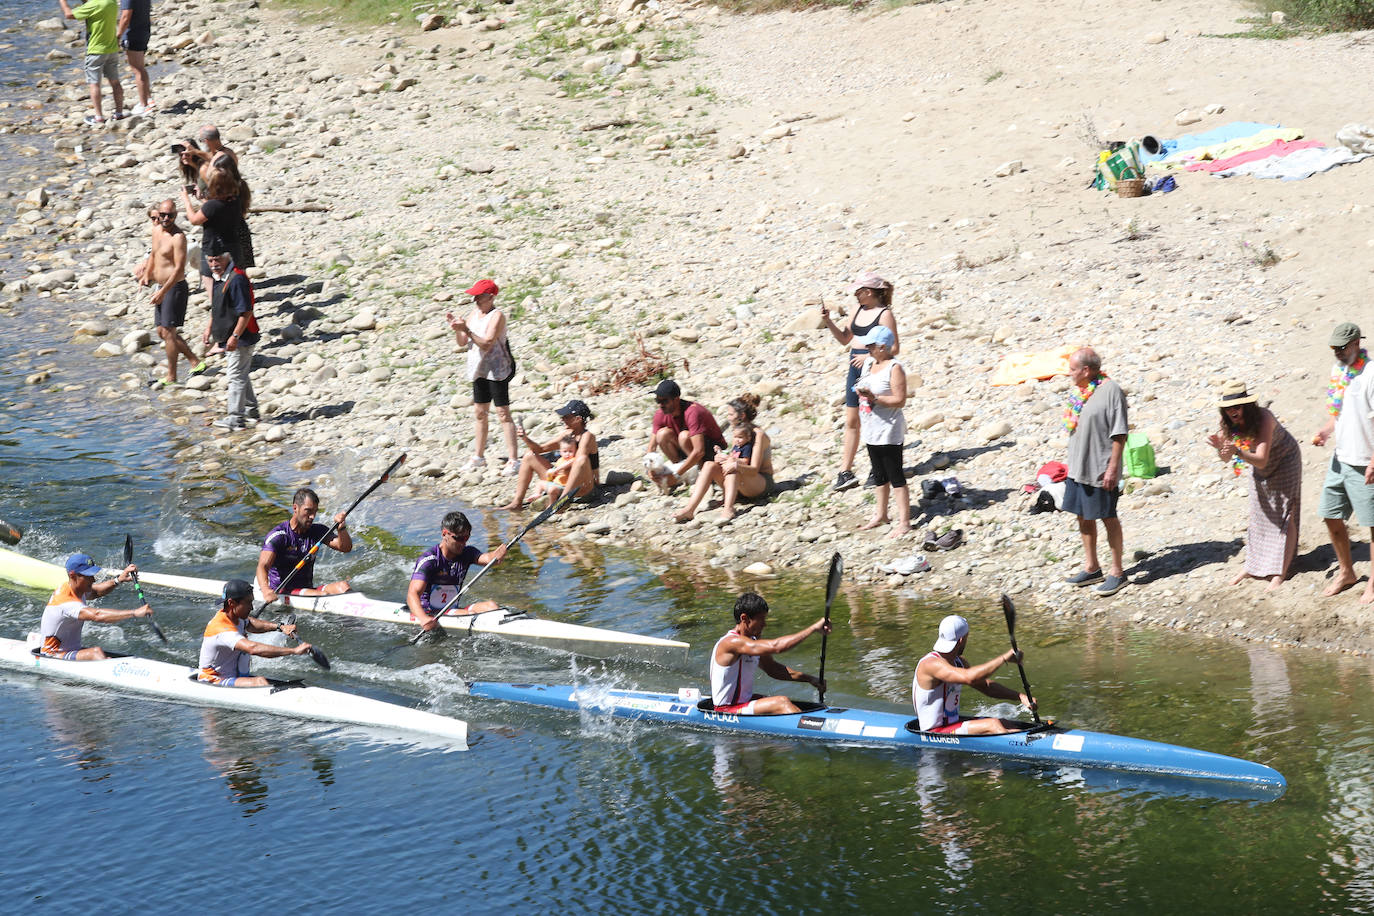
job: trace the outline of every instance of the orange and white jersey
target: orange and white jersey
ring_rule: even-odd
[[[214,681],[249,675],[250,659],[248,654],[236,648],[239,641],[245,637],[246,621],[235,621],[226,611],[220,610],[207,625],[203,635],[199,661],[200,679]]]
[[[85,603],[73,592],[70,580],[58,587],[50,598],[42,617],[40,632],[43,639],[42,650],[43,654],[56,654],[79,650],[81,646],[84,623],[80,618],[81,611],[85,608]]]

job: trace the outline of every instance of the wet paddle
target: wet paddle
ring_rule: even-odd
[[[126,538],[123,553],[124,566],[127,568],[132,562],[133,554],[133,546],[131,535],[126,533]],[[148,603],[141,588],[136,570],[131,576],[134,585],[139,599],[143,605]],[[168,640],[158,625],[150,616],[146,620],[162,643],[166,644]]]
[[[843,562],[841,554],[837,552],[832,555],[828,576],[825,609],[825,623],[829,625],[831,607],[841,581],[843,569]],[[823,631],[819,673],[818,678],[824,685],[824,678],[828,633]],[[818,688],[819,702],[824,705],[825,688]]]
[[[1031,699],[1033,704],[1034,699],[1020,656],[1014,632],[1016,611],[1012,601],[1004,592],[1001,596],[1002,606],[1009,634],[1012,649],[1017,655],[1017,665],[1026,696]],[[1036,707],[1032,704],[1031,710],[1036,725],[1042,724]]]
[[[20,528],[0,519],[0,540],[12,546],[17,545],[22,537],[23,532]]]
[[[317,647],[312,645],[309,650],[309,654],[313,661],[320,667],[325,670],[330,670],[331,666],[329,660],[322,651]],[[296,614],[288,614],[279,624],[281,626],[296,624]],[[292,636],[298,643],[302,641],[297,633]]]
[[[287,593],[291,581],[302,568],[317,554],[318,550],[332,538],[337,531],[339,523],[335,521],[326,532],[307,552],[279,583],[275,590],[278,598]],[[375,482],[355,500],[343,514],[345,518],[353,512],[359,504],[390,478],[393,473],[403,464],[407,457],[405,452],[391,464],[379,479]],[[255,609],[255,615],[263,611],[277,600],[275,597],[273,601],[265,602]]]
[[[541,524],[573,500],[573,492],[568,492],[560,499],[539,513],[505,544],[507,551],[516,544],[531,530]],[[457,605],[460,600],[468,591],[495,563],[491,563],[482,567],[474,577],[467,581],[457,594],[444,605],[435,616],[436,620],[444,616]],[[410,640],[410,644],[414,645],[431,632],[440,632],[438,627],[434,631],[422,630],[417,636]]]

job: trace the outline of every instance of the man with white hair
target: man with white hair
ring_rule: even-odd
[[[1033,698],[988,679],[1005,663],[1020,660],[1022,653],[1010,650],[981,665],[970,667],[962,656],[968,641],[969,625],[963,616],[951,615],[942,619],[934,649],[918,662],[912,685],[913,704],[922,731],[960,735],[995,735],[1024,730],[1024,723],[992,717],[967,719],[961,718],[959,710],[962,687],[968,684],[991,698],[1017,702],[1029,709],[1036,708]]]

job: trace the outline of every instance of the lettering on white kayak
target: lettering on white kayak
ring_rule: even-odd
[[[719,722],[731,724],[739,724],[741,718],[737,715],[731,714],[723,714],[712,712],[705,712],[703,714],[706,721]]]

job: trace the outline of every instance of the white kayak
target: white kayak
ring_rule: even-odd
[[[593,656],[614,655],[628,648],[678,652],[690,648],[687,642],[542,619],[517,609],[503,607],[482,614],[470,615],[448,614],[439,621],[446,630],[459,633],[495,635],[555,646]],[[302,611],[310,611],[403,625],[416,625],[407,607],[396,603],[373,599],[360,592],[353,591],[341,595],[283,597],[278,604]],[[0,548],[0,577],[38,588],[54,588],[66,578],[62,567]],[[176,590],[219,597],[224,581],[140,571],[139,576],[142,583]],[[117,570],[109,569],[108,574],[117,574]]]
[[[74,683],[104,686],[179,702],[282,715],[295,718],[335,722],[442,736],[466,748],[468,727],[465,721],[345,692],[306,685],[299,681],[274,681],[272,686],[257,688],[220,687],[197,681],[195,669],[182,665],[130,656],[113,657],[103,661],[65,661],[35,654],[40,639],[32,633],[27,641],[0,638],[0,667],[20,669]]]

